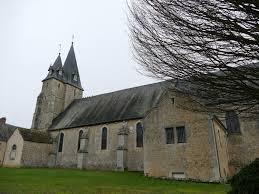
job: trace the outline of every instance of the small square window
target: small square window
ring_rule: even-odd
[[[173,144],[174,142],[174,132],[173,128],[165,128],[166,136],[166,144]]]
[[[186,136],[185,127],[183,126],[179,126],[181,127],[176,127],[177,137],[177,142],[180,143],[186,143]]]

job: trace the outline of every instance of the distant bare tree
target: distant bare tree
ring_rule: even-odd
[[[177,89],[183,93],[199,99],[209,108],[215,111],[222,111],[235,110],[240,112],[259,113],[259,13],[259,0],[133,0],[129,6],[130,10],[130,14],[129,18],[130,24],[131,36],[136,58],[149,75],[164,79],[170,80],[177,83]]]

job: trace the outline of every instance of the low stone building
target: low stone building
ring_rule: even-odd
[[[8,140],[13,133],[17,127],[6,123],[6,118],[0,118],[0,166],[4,165],[3,164],[4,159],[6,150],[6,145]]]
[[[35,130],[17,128],[10,137],[6,143],[6,148],[3,165],[7,167],[48,167],[49,154],[52,149],[52,142],[49,133],[46,132],[34,131]]]
[[[64,167],[86,169],[143,171],[146,176],[182,179],[193,179],[205,181],[222,181],[234,175],[240,168],[249,163],[259,156],[259,120],[245,120],[240,118],[232,111],[226,114],[227,119],[222,121],[213,114],[192,111],[192,108],[200,105],[188,98],[172,91],[172,87],[177,87],[167,82],[162,82],[89,97],[82,98],[83,92],[73,46],[73,43],[63,66],[59,55],[54,63],[49,69],[49,73],[43,81],[42,91],[38,97],[31,130],[16,129],[6,142],[4,166],[37,166]],[[182,104],[191,108],[185,110]],[[14,158],[13,150],[17,150]]]

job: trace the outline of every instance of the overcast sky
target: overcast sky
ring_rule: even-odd
[[[42,85],[41,81],[47,74],[49,65],[53,63],[59,52],[59,44],[62,44],[61,55],[63,63],[70,47],[73,33],[75,35],[74,44],[82,85],[85,90],[84,96],[94,95],[155,82],[156,81],[144,76],[136,71],[140,68],[136,63],[133,58],[130,44],[126,12],[127,11],[126,0],[96,0],[92,1],[88,0],[0,0],[0,22],[1,26],[0,35],[0,68],[1,73],[0,80],[0,117],[7,116],[7,122],[16,125],[24,127],[30,127],[33,113],[35,108],[36,100]]]

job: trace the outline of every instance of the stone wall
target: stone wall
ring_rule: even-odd
[[[230,174],[231,176],[237,173],[240,169],[254,160],[259,157],[259,119],[249,119],[241,118],[240,120],[240,124],[241,134],[229,134],[228,137],[228,146],[229,162],[229,166]]]
[[[60,113],[75,99],[82,98],[82,90],[79,89],[68,84],[64,84],[64,83],[55,79],[50,79],[43,82],[42,90],[39,96],[38,97],[34,115],[32,124],[32,128],[37,129],[47,129],[51,124],[53,119]]]
[[[37,143],[33,142],[24,141],[22,156],[21,160],[21,164],[22,166],[35,167],[47,167],[49,156],[49,154],[52,148],[52,144]]]
[[[50,79],[43,82],[42,90],[39,96],[38,97],[34,115],[32,126],[32,128],[37,129],[44,129],[48,128],[51,124],[53,119],[61,112],[64,110],[64,100],[65,84],[55,79]]]
[[[4,165],[3,164],[4,157],[6,148],[6,142],[2,141],[0,141],[0,166]]]
[[[64,133],[63,148],[62,152],[58,152],[56,149],[57,156],[55,164],[58,167],[64,167],[75,168],[77,165],[77,149],[78,137],[79,129],[72,129],[68,130],[61,130],[60,132],[56,131],[55,132],[51,132],[51,136],[54,138],[56,138],[61,132]],[[58,139],[58,143],[59,145],[59,141]],[[57,148],[58,150],[58,145]]]
[[[21,165],[21,161],[23,148],[24,142],[22,136],[20,134],[18,129],[17,128],[7,142],[6,149],[3,166],[8,167],[20,167]],[[16,149],[15,156],[14,158],[11,158],[11,153],[13,144],[14,145],[16,145]]]
[[[63,151],[57,154],[57,158],[56,165],[64,167],[77,167],[77,160],[78,136],[80,130],[87,131],[89,137],[87,149],[88,151],[85,163],[83,168],[92,169],[116,169],[116,154],[118,143],[118,133],[119,131],[125,123],[123,122],[117,122],[104,125],[99,125],[79,128],[69,129],[58,131],[51,132],[51,136],[55,137],[61,133],[64,133],[64,138]],[[136,148],[136,124],[138,120],[127,121],[127,126],[129,130],[128,138],[127,153],[127,162],[126,162],[128,170],[143,170],[143,148]],[[107,150],[101,150],[101,135],[103,127],[107,127],[108,131],[107,146]]]
[[[133,171],[144,171],[144,161],[143,163],[144,156],[144,152],[143,152],[145,144],[143,147],[137,147],[136,142],[136,124],[140,121],[143,125],[143,121],[139,120],[135,120],[135,121],[128,122],[129,130],[128,141],[127,160],[127,166],[128,170]],[[146,130],[144,129],[143,129],[144,131]]]
[[[147,117],[144,122],[145,133],[144,134],[144,173],[149,176],[162,177],[187,178],[208,181],[212,181],[219,180],[218,167],[217,159],[215,153],[216,153],[213,132],[210,118],[207,114],[198,113],[182,109],[180,105],[183,104],[190,108],[194,105],[184,98],[179,96],[176,96],[172,95],[167,95],[162,99],[157,108],[153,109]],[[184,126],[186,130],[186,143],[177,143],[177,136],[175,128],[179,126]],[[166,139],[165,128],[172,127],[174,128],[174,144],[166,144]]]
[[[83,94],[83,91],[75,87],[68,84],[65,84],[65,89],[64,104],[64,109],[69,106],[74,99],[78,99],[82,98]]]

